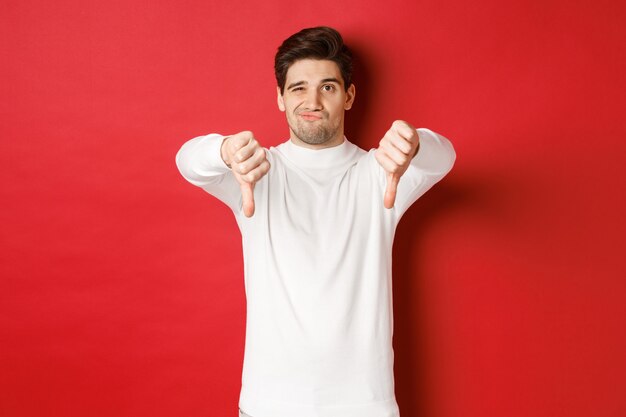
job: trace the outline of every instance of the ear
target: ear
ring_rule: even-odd
[[[277,86],[277,103],[280,110],[280,111],[284,112],[285,111],[285,107],[282,95],[280,89],[281,88]]]
[[[349,110],[352,106],[355,98],[355,85],[352,83],[346,92],[346,101],[344,107],[345,110]]]

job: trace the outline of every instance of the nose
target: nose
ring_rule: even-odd
[[[322,106],[320,93],[316,88],[312,88],[307,91],[305,106],[307,110],[322,110],[323,106]]]

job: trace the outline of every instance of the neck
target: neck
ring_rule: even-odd
[[[321,144],[311,144],[304,142],[298,138],[292,135],[290,138],[291,142],[298,146],[310,149],[319,150],[333,147],[338,146],[342,144],[344,140],[343,136],[337,139],[333,139]]]

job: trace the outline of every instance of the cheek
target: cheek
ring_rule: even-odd
[[[344,103],[339,101],[334,101],[331,107],[329,107],[329,110],[333,118],[340,118],[342,115],[344,111]]]
[[[285,107],[287,111],[291,111],[295,110],[298,106],[298,101],[294,99],[290,99],[285,101]]]

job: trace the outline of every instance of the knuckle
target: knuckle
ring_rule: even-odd
[[[236,137],[236,144],[238,149],[240,149],[246,145],[253,137],[253,133],[250,131],[242,131],[232,137]]]

